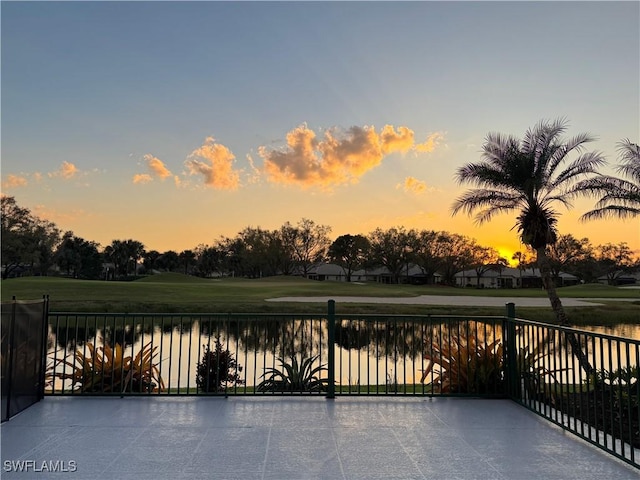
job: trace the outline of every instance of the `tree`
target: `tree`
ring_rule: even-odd
[[[152,250],[145,252],[143,260],[143,265],[147,274],[152,273],[157,267],[157,261],[161,255],[157,250]]]
[[[57,226],[53,222],[35,217],[32,232],[30,237],[34,250],[34,254],[31,260],[31,268],[33,272],[37,272],[39,275],[46,276],[49,270],[55,263],[54,254],[57,247],[61,239],[61,233]]]
[[[102,269],[102,258],[98,250],[99,245],[94,242],[88,241],[80,237],[75,236],[71,230],[64,234],[61,242],[57,248],[54,256],[55,262],[67,275],[74,278],[93,279],[99,279]]]
[[[345,273],[347,281],[351,282],[351,275],[354,270],[361,267],[366,261],[368,257],[370,248],[370,243],[368,239],[361,235],[353,235],[348,234],[337,237],[329,248],[328,255],[331,261],[342,267]]]
[[[133,261],[133,274],[137,276],[137,268],[139,260],[144,257],[145,251],[145,247],[141,242],[133,240],[128,240],[125,242],[128,252],[130,261]]]
[[[519,271],[520,279],[520,287],[522,287],[522,279],[523,271],[529,268],[530,260],[526,252],[517,251],[513,254],[511,259],[519,261],[517,267]]]
[[[392,278],[392,282],[396,284],[400,282],[400,276],[403,270],[407,265],[412,252],[411,247],[414,243],[410,241],[411,233],[402,227],[392,228],[385,230],[378,228],[369,234],[369,240],[371,247],[371,260],[376,264],[387,268]],[[416,236],[415,231],[412,235]]]
[[[584,214],[580,219],[585,220],[592,220],[606,218],[618,218],[623,219],[632,218],[640,215],[640,147],[626,139],[618,143],[618,149],[620,157],[620,164],[616,167],[617,172],[628,178],[619,178],[608,176],[594,179],[588,184],[593,191],[603,195],[596,204],[594,209]]]
[[[189,267],[194,263],[196,258],[196,254],[191,250],[183,250],[179,255],[180,260],[183,262],[184,268],[184,274],[187,275],[189,271]]]
[[[458,234],[446,232],[441,232],[438,241],[442,244],[442,248],[444,253],[441,264],[442,282],[449,285],[455,285],[455,274],[468,268],[472,263],[472,248],[473,242],[469,237]]]
[[[30,210],[19,206],[13,197],[3,195],[0,199],[2,248],[1,253],[3,270],[1,278],[6,278],[23,266],[29,266],[32,272],[38,270],[41,275],[45,275],[54,262],[54,251],[60,240],[60,232],[54,223],[40,218],[32,214]]]
[[[493,247],[485,247],[474,243],[471,247],[471,267],[476,271],[476,287],[480,289],[480,281],[484,274],[491,270],[495,270],[498,263],[503,264],[498,252]]]
[[[177,271],[180,268],[181,264],[178,253],[172,250],[170,250],[163,253],[157,258],[155,262],[156,268],[169,272]]]
[[[532,247],[536,252],[538,267],[553,310],[560,325],[568,326],[569,322],[552,280],[547,247],[555,243],[558,237],[557,226],[558,212],[555,206],[559,203],[568,208],[574,198],[594,194],[589,182],[599,178],[598,168],[606,162],[599,152],[583,152],[585,144],[594,139],[587,134],[580,134],[566,141],[561,138],[567,128],[567,122],[561,119],[552,122],[542,121],[526,132],[523,140],[497,133],[489,133],[483,146],[482,162],[468,164],[458,169],[456,177],[460,184],[469,183],[477,187],[469,190],[457,199],[452,207],[453,214],[464,212],[470,215],[476,211],[475,220],[479,225],[488,222],[499,213],[518,212],[515,225],[524,244]],[[573,336],[574,352],[581,357],[581,365],[591,371],[590,365],[584,363],[585,359]],[[576,158],[569,160],[570,154],[578,154]]]
[[[576,269],[574,268],[578,262],[585,260],[591,254],[592,248],[589,242],[588,238],[577,239],[570,234],[559,235],[557,241],[553,244],[549,245],[547,253],[549,260],[552,278],[558,284],[561,271],[569,272],[573,273]]]
[[[129,239],[127,240],[113,240],[111,244],[105,248],[104,254],[107,259],[113,263],[116,275],[124,276],[128,276],[133,263],[133,271],[135,276],[137,273],[137,266],[138,262],[143,256],[145,252],[143,243]]]
[[[331,231],[331,227],[326,225],[320,225],[309,219],[302,218],[293,229],[288,221],[284,227],[288,235],[287,240],[289,244],[284,246],[290,248],[292,253],[292,257],[295,263],[301,271],[304,277],[308,276],[312,266],[323,260],[331,241],[328,235]]]
[[[439,232],[431,230],[423,230],[417,233],[417,242],[413,252],[413,260],[425,276],[427,283],[433,283],[434,274],[440,270],[443,263],[443,259],[446,254],[445,243],[440,240],[443,238],[443,232]]]
[[[225,252],[218,248],[204,245],[200,245],[195,249],[196,259],[196,264],[195,269],[196,275],[203,277],[209,277],[216,273],[222,273],[223,262],[225,256]]]
[[[233,239],[224,239],[219,243],[224,246],[234,260],[233,270],[239,275],[255,278],[274,275],[280,272],[280,266],[283,260],[283,250],[278,231],[270,231],[259,228],[248,227],[243,230]]]
[[[632,251],[626,242],[621,242],[617,244],[608,243],[604,245],[598,246],[596,258],[597,264],[602,274],[606,276],[608,285],[616,285],[619,277],[626,273],[632,272],[636,269],[638,264],[634,260]]]

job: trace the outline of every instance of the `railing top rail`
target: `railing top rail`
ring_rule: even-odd
[[[369,319],[387,318],[392,319],[422,319],[426,318],[433,319],[445,319],[443,320],[452,319],[475,320],[479,319],[484,320],[503,320],[509,317],[498,315],[460,315],[432,314],[428,313],[422,314],[368,314],[346,313],[344,314],[340,313],[336,314],[336,318],[346,318]]]
[[[560,325],[542,322],[533,321],[519,318],[508,318],[508,320],[517,324],[534,326],[539,327],[544,327],[559,331],[592,336],[599,338],[613,340],[623,340],[630,344],[640,346],[640,340],[608,334],[600,333],[582,329],[575,327],[560,326]]]
[[[267,318],[279,317],[286,318],[322,319],[326,318],[327,314],[287,313],[233,313],[217,312],[195,313],[183,313],[179,312],[171,313],[158,313],[148,312],[144,313],[134,312],[77,312],[51,311],[48,316],[73,316],[96,317],[140,317],[171,318],[181,317],[182,318],[200,318],[213,317],[236,318],[258,318],[262,317]]]

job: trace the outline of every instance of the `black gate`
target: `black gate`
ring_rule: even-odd
[[[48,299],[34,301],[22,301],[2,302],[1,308],[1,421],[3,422],[42,399],[44,395],[44,388],[45,374],[48,303]]]

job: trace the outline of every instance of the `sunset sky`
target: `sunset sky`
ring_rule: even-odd
[[[82,237],[106,246],[114,239],[136,238],[149,250],[183,250],[234,235],[247,226],[275,229],[304,217],[332,227],[332,237],[392,227],[443,230],[468,235],[507,254],[521,248],[510,216],[503,216],[479,228],[466,215],[450,216],[452,202],[465,189],[454,182],[454,172],[463,164],[479,160],[483,140],[490,131],[520,136],[542,119],[568,118],[568,136],[587,131],[598,138],[589,148],[603,152],[612,165],[617,161],[616,143],[625,138],[640,142],[640,4],[636,2],[495,2],[368,2],[336,3],[100,2],[22,3],[2,2],[2,159],[2,193],[14,196],[18,204]],[[579,224],[578,219],[595,201],[577,201],[572,211],[561,210],[560,232],[588,238],[595,244],[625,241],[640,254],[640,221],[602,221]]]

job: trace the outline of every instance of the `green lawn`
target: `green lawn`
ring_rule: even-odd
[[[408,297],[420,295],[455,295],[529,297],[547,297],[542,289],[484,289],[431,286],[364,284],[340,282],[322,282],[293,277],[274,277],[262,279],[204,279],[178,274],[162,274],[127,282],[86,281],[52,277],[29,277],[5,280],[0,283],[2,301],[9,301],[14,296],[19,300],[36,299],[49,294],[52,311],[169,313],[178,312],[253,312],[322,313],[326,311],[326,304],[282,303],[265,302],[269,298],[288,296],[336,296]],[[602,324],[640,322],[640,290],[619,288],[602,285],[583,285],[558,289],[561,297],[621,298],[638,299],[638,302],[607,302],[604,307],[566,308],[572,323]],[[439,314],[502,315],[504,308],[406,305],[358,304],[338,304],[338,310],[343,313],[422,314],[427,312]],[[519,308],[517,316],[540,321],[554,321],[550,308]]]

